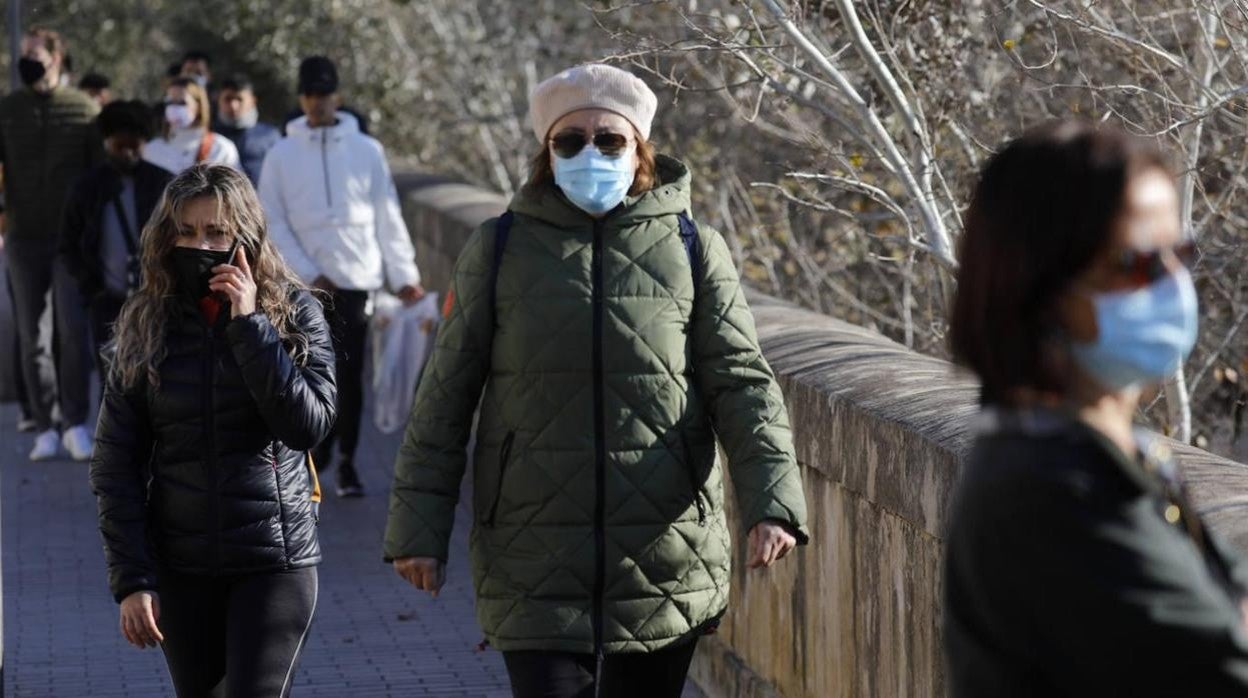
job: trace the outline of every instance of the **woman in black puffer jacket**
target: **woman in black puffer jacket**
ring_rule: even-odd
[[[98,501],[111,589],[121,608],[121,630],[138,647],[162,645],[177,692],[180,697],[208,695],[222,679],[228,696],[285,696],[316,604],[319,553],[313,497],[316,483],[306,453],[329,432],[335,417],[334,353],[319,303],[287,267],[267,236],[261,207],[247,178],[226,166],[196,166],[173,179],[142,235],[142,287],[125,305],[115,329],[115,352],[100,415],[90,476]]]

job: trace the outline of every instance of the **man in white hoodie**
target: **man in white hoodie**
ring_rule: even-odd
[[[304,281],[333,295],[326,308],[337,356],[338,410],[334,431],[314,452],[314,461],[322,471],[331,467],[335,444],[338,452],[337,489],[338,496],[360,496],[364,493],[354,465],[363,405],[363,364],[372,293],[386,285],[409,305],[423,297],[411,239],[402,217],[394,184],[381,144],[360,132],[356,120],[338,109],[338,77],[334,63],[321,55],[305,59],[299,69],[298,97],[306,116],[289,123],[286,137],[275,145],[264,160],[258,187],[273,239],[286,260]]]

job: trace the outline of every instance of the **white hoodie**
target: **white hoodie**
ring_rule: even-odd
[[[304,116],[287,125],[287,136],[277,143],[265,156],[258,189],[268,222],[270,235],[292,269],[309,285],[321,274],[341,289],[372,291],[387,285],[394,291],[420,282],[413,245],[401,213],[397,194],[382,146],[376,140],[359,132],[357,121],[340,111],[337,125],[312,129]]]

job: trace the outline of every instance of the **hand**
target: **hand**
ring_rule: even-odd
[[[445,581],[446,576],[445,563],[434,558],[424,557],[408,557],[394,560],[393,567],[400,576],[419,590],[428,591],[432,597],[436,598]]]
[[[130,643],[139,648],[154,647],[165,640],[157,625],[160,615],[159,597],[151,591],[139,591],[131,594],[122,601],[120,608],[120,623],[122,634]]]
[[[750,530],[748,538],[749,553],[747,567],[752,569],[769,567],[796,547],[797,542],[795,537],[789,533],[784,526],[772,521],[764,521],[757,524]]]
[[[224,264],[213,267],[214,276],[210,279],[209,287],[212,291],[222,293],[231,302],[231,318],[255,313],[257,289],[244,249],[240,245],[235,256],[235,265]]]
[[[425,290],[418,284],[413,285],[406,285],[399,290],[397,296],[403,302],[405,306],[411,306],[420,301],[425,295]]]
[[[338,287],[326,277],[320,274],[312,283],[313,288],[328,292],[336,291]]]

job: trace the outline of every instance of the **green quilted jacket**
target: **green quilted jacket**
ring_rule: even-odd
[[[678,214],[689,209],[690,176],[683,163],[660,156],[660,185],[596,220],[573,206],[553,185],[520,191],[509,207],[516,217],[495,277],[493,259],[495,222],[489,220],[472,235],[453,272],[453,303],[420,384],[397,462],[385,542],[385,557],[446,557],[474,414],[480,404],[472,483],[474,522],[470,543],[478,618],[488,640],[499,650],[541,650],[585,653],[654,651],[703,632],[722,617],[728,597],[730,554],[716,436],[727,458],[745,531],[766,518],[789,523],[806,543],[805,505],[783,396],[757,342],[756,330],[728,249],[718,232],[699,226],[702,267],[696,297],[689,256],[679,236]]]

